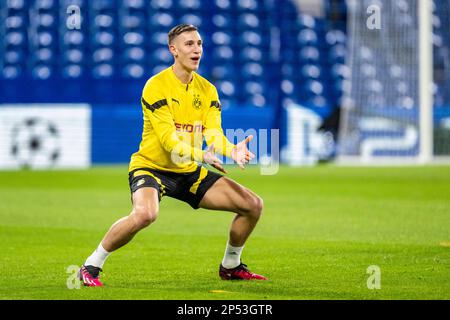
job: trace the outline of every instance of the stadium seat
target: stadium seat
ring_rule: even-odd
[[[123,3],[123,7],[127,9],[144,10],[145,8],[145,0],[124,0]]]
[[[171,0],[151,0],[150,2],[150,6],[152,10],[156,11],[161,10],[169,10],[173,9],[173,1]]]
[[[176,9],[184,11],[188,10],[200,10],[202,7],[202,1],[200,0],[177,0],[176,3],[177,3],[177,7]]]
[[[306,46],[301,48],[299,54],[298,53],[298,58],[300,62],[305,64],[308,63],[319,63],[320,58],[320,54],[319,49],[313,46]]]
[[[103,64],[96,65],[93,70],[92,73],[93,77],[98,79],[111,78],[114,74],[114,68],[112,64],[106,63],[101,63]]]
[[[128,62],[131,61],[139,62],[143,62],[146,56],[146,54],[143,48],[139,47],[129,47],[124,50],[123,57],[124,61]]]
[[[212,23],[215,28],[227,29],[230,30],[232,29],[234,25],[232,15],[228,13],[223,13],[221,12],[212,16]]]
[[[134,64],[129,64],[124,67],[123,70],[123,76],[126,78],[140,78],[144,76],[145,71],[143,66],[139,64],[133,63]]]
[[[154,12],[152,11],[149,18],[149,26],[151,30],[160,30],[163,32],[167,32],[167,28],[168,29],[173,26],[174,22],[175,24],[175,19],[173,14],[169,12]]]
[[[71,65],[66,65],[63,69],[63,70],[62,74],[63,78],[80,78],[83,74],[83,70],[81,66],[76,64],[69,64]]]
[[[299,31],[297,38],[297,45],[300,46],[317,46],[318,44],[318,38],[317,34],[314,30],[310,29],[303,29]]]
[[[250,13],[243,13],[238,16],[237,27],[238,30],[255,29],[259,28],[261,24],[260,20],[256,14]]]
[[[239,58],[242,63],[244,63],[250,61],[259,62],[263,62],[264,57],[263,56],[263,52],[259,49],[256,47],[252,47],[248,46],[246,47],[240,48],[239,53]]]
[[[203,21],[202,17],[197,14],[184,14],[186,15],[182,15],[179,19],[180,23],[189,24],[195,25],[196,26],[200,28],[203,26]]]
[[[237,0],[236,7],[238,11],[243,11],[245,12],[249,11],[253,12],[258,11],[262,11],[263,8],[260,6],[262,2],[259,2],[255,0]]]

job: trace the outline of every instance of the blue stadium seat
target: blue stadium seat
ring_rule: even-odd
[[[41,48],[36,51],[35,52],[35,59],[41,63],[49,63],[53,60],[55,59],[53,51],[47,48]]]
[[[5,27],[6,31],[12,31],[15,29],[22,29],[26,28],[26,20],[23,14],[17,14],[13,15],[6,17],[5,22]]]
[[[214,66],[212,70],[211,75],[214,80],[233,80],[233,81],[237,78],[237,74],[235,65],[232,63],[228,63],[224,64],[218,64]]]
[[[168,29],[172,27],[175,23],[175,19],[172,13],[168,12],[151,12],[149,19],[149,27],[154,30],[157,29],[167,32]]]
[[[26,7],[26,1],[24,0],[18,0],[16,1],[6,1],[6,6],[8,9],[19,10],[24,10]]]
[[[99,28],[111,28],[113,27],[115,23],[114,20],[114,16],[109,14],[99,14],[95,16],[94,21],[94,27]]]
[[[212,34],[211,39],[214,45],[221,46],[230,46],[232,43],[233,36],[231,32],[219,31],[217,31]]]
[[[129,64],[124,67],[122,72],[124,77],[127,78],[141,78],[144,76],[145,72],[144,67],[140,64],[132,63],[134,64]]]
[[[231,11],[233,8],[232,2],[229,0],[213,0],[212,8],[212,12],[220,12]]]
[[[338,79],[349,78],[351,74],[349,67],[344,64],[336,63],[337,64],[333,64],[331,68],[331,75],[334,77],[332,78]]]
[[[319,65],[313,64],[305,64],[301,69],[301,74],[303,78],[308,79],[317,79],[321,77],[322,73],[322,69]]]
[[[249,47],[244,47],[239,49],[239,60],[243,63],[250,61],[259,62],[263,62],[264,58],[264,54],[263,53],[260,49],[256,47],[252,47],[248,46]]]
[[[83,59],[84,59],[84,55],[83,51],[77,48],[72,48],[65,51],[64,56],[65,61],[69,62],[70,63],[77,64],[82,63]]]
[[[303,29],[298,32],[297,40],[297,44],[300,46],[317,46],[319,42],[318,39],[317,33],[312,29]]]
[[[152,33],[151,32],[150,38],[151,42],[153,45],[156,44],[160,46],[166,46],[168,41],[167,32],[160,31],[156,31]]]
[[[168,51],[166,47],[160,47],[152,51],[151,58],[153,63],[160,64],[171,64],[171,63],[173,59],[172,54]]]
[[[53,9],[57,7],[57,1],[53,0],[36,0],[35,2],[35,6],[37,9],[48,10]]]
[[[231,47],[227,46],[218,46],[213,49],[213,51],[212,56],[214,60],[214,61],[219,62],[226,61],[230,61],[233,59],[234,55],[234,53]]]
[[[64,44],[68,46],[78,46],[83,44],[85,39],[85,38],[84,34],[80,31],[76,30],[71,30],[69,31],[68,31],[64,34],[63,39]]]
[[[339,44],[332,46],[329,52],[329,58],[330,62],[335,63],[341,63],[341,64],[345,63],[345,59],[347,54],[347,50],[345,45]]]
[[[339,44],[344,45],[346,44],[346,37],[345,33],[341,30],[331,30],[327,32],[325,38],[327,43],[332,46]]]
[[[146,20],[145,15],[142,11],[138,13],[129,14],[121,16],[121,27],[125,29],[137,29],[135,28],[141,29],[145,29],[146,25]]]
[[[301,48],[299,53],[298,56],[299,61],[303,63],[318,63],[320,60],[320,53],[318,48],[313,46],[307,46],[302,48]]]
[[[106,47],[102,47],[95,50],[92,55],[93,60],[95,63],[112,62],[114,58],[114,51],[110,48]]]
[[[304,83],[303,87],[304,93],[308,96],[322,95],[324,92],[324,86],[320,81],[312,80],[308,80]]]
[[[19,49],[13,49],[9,50],[6,50],[4,53],[4,63],[8,65],[20,64],[25,62],[25,54],[23,50]]]
[[[315,29],[317,26],[316,20],[313,16],[306,14],[301,14],[297,16],[296,25],[298,28],[305,29],[303,28],[310,29]]]
[[[32,77],[36,79],[45,80],[49,78],[53,75],[53,69],[51,66],[47,65],[36,65],[32,70]]]
[[[246,31],[240,33],[238,36],[238,44],[241,46],[245,46],[249,45],[254,46],[264,46],[268,47],[269,46],[269,42],[266,37],[263,36],[259,31],[260,30],[244,30]]]
[[[123,42],[125,45],[140,46],[144,44],[145,42],[145,36],[144,32],[140,31],[134,31],[130,32],[126,32],[124,35],[123,33]]]
[[[37,27],[41,29],[44,28],[56,28],[56,21],[55,16],[49,13],[44,13],[46,14],[41,14],[36,17]]]
[[[230,30],[234,27],[233,16],[229,13],[223,13],[221,12],[212,16],[212,23],[215,28],[226,29]]]
[[[56,35],[51,32],[45,31],[43,32],[41,32],[37,33],[37,44],[44,47],[55,46],[57,45],[57,40]]]
[[[264,82],[262,81],[258,81],[252,80],[254,81],[246,81],[244,85],[244,88],[246,95],[255,95],[257,94],[264,95],[265,92],[267,92],[267,88]]]
[[[173,1],[171,0],[151,0],[150,3],[150,5],[151,9],[156,11],[159,10],[169,10],[173,9]]]
[[[142,62],[145,60],[146,54],[144,49],[140,47],[129,47],[124,51],[123,55],[123,59],[128,62],[129,61]]]
[[[99,79],[101,79],[112,78],[114,74],[114,66],[111,64],[107,63],[104,63],[97,65],[93,68],[92,73],[93,77]]]
[[[293,81],[289,79],[285,79],[281,81],[281,85],[280,85],[282,92],[285,96],[289,96],[292,97],[294,93],[295,85]]]
[[[70,78],[74,79],[79,78],[83,75],[83,70],[81,66],[77,64],[71,64],[67,65],[63,68],[62,73],[63,78]]]
[[[189,24],[195,25],[196,26],[200,28],[203,24],[203,20],[201,16],[197,14],[193,14],[189,13],[190,14],[185,14],[180,17],[179,19],[180,23]]]
[[[255,29],[256,29],[260,28],[261,24],[260,20],[256,14],[250,13],[243,13],[238,16],[237,24],[236,26],[238,30]]]
[[[94,34],[93,42],[94,46],[110,46],[114,44],[115,42],[115,36],[113,32],[111,31],[101,31]]]
[[[145,8],[145,0],[123,0],[123,7],[127,9],[144,10]]]
[[[177,7],[176,9],[184,11],[192,11],[201,10],[203,4],[201,0],[177,0]]]
[[[6,34],[4,39],[6,47],[7,46],[22,46],[26,45],[25,40],[26,42],[26,35],[24,32],[14,31]]]
[[[169,67],[169,64],[158,64],[154,66],[151,71],[151,74],[156,74],[160,72]]]
[[[242,70],[241,74],[244,79],[250,79],[259,78],[263,76],[264,70],[263,66],[259,63],[251,62],[243,64],[242,66]]]
[[[253,0],[237,0],[236,7],[238,11],[245,11],[243,12],[251,11],[249,12],[261,11],[264,9],[263,8],[261,4],[262,3],[261,1]]]

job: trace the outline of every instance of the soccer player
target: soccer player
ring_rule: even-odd
[[[216,88],[212,84],[195,72],[198,68],[202,55],[202,40],[195,26],[183,24],[175,27],[168,33],[168,43],[169,49],[174,58],[174,65],[148,79],[143,90],[141,101],[144,117],[142,140],[138,151],[132,155],[129,167],[129,179],[133,206],[130,214],[113,224],[96,249],[80,269],[80,278],[86,286],[103,286],[98,275],[109,254],[128,243],[136,233],[154,222],[157,217],[161,198],[167,196],[186,202],[195,209],[202,208],[206,209],[228,211],[236,214],[232,222],[223,259],[219,267],[219,276],[225,280],[267,280],[264,276],[253,273],[241,261],[241,254],[246,241],[260,218],[263,208],[263,200],[255,193],[221,174],[211,171],[199,163],[208,164],[221,172],[226,173],[219,158],[215,156],[215,151],[234,160],[241,169],[255,156],[247,149],[247,144],[254,137],[250,136],[235,145],[229,142],[223,133],[221,126],[221,106]],[[206,150],[201,150],[204,138],[208,146]]]

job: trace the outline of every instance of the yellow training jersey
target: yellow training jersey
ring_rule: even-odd
[[[207,80],[194,72],[192,81],[188,84],[184,84],[176,77],[171,66],[148,80],[144,87],[141,100],[144,121],[142,139],[139,150],[131,156],[129,171],[139,168],[148,168],[183,173],[195,171],[199,162],[203,161],[202,143],[204,137],[208,146],[213,142],[216,152],[229,157],[234,146],[224,135],[221,126],[221,106],[216,88]]]

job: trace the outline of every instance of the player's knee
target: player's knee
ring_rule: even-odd
[[[253,201],[253,206],[254,218],[259,219],[262,214],[264,206],[263,199],[258,196],[254,196]]]
[[[254,195],[250,195],[247,199],[247,215],[256,220],[258,220],[262,214],[264,203],[263,205],[263,200],[258,196]]]
[[[137,228],[141,229],[146,227],[155,222],[157,218],[158,214],[157,210],[151,208],[145,207],[137,207],[135,208],[134,209],[134,220],[137,227]]]

